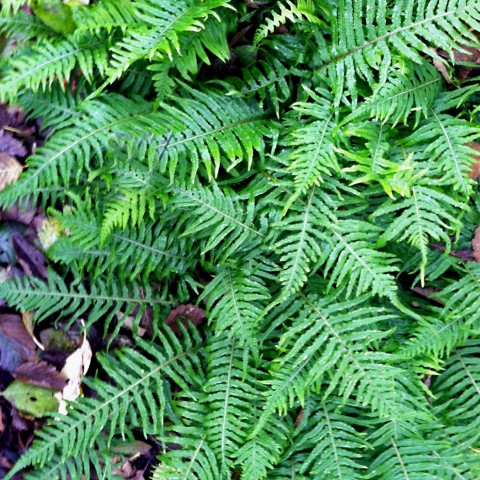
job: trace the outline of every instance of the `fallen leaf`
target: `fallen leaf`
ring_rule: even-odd
[[[29,360],[33,360],[35,353],[35,345],[25,328],[19,315],[3,314],[0,317],[0,368],[11,373],[17,369],[21,365]]]
[[[15,408],[20,412],[40,419],[50,413],[55,413],[58,409],[58,401],[54,396],[55,390],[24,383],[18,380],[14,380],[3,392],[3,397]]]
[[[82,376],[86,374],[90,365],[92,354],[91,346],[87,339],[85,333],[83,342],[81,346],[67,358],[65,365],[60,373],[68,381],[62,392],[58,393],[56,396],[59,402],[58,412],[67,415],[67,406],[66,401],[75,401],[81,393]]]
[[[13,375],[17,380],[30,385],[34,385],[54,390],[62,390],[65,388],[66,382],[65,378],[55,369],[55,367],[43,361],[39,362],[26,362],[14,371]]]
[[[430,288],[413,287],[412,290],[418,294],[429,299],[434,301],[443,306],[443,302],[436,297],[434,295],[439,292],[438,290],[431,288]]]
[[[22,235],[25,231],[25,226],[14,222],[3,222],[0,226],[0,263],[13,265],[16,261],[16,256],[12,238],[14,233],[17,232]]]
[[[467,146],[479,153],[477,154],[473,154],[472,152],[472,156],[475,161],[471,166],[471,170],[469,173],[469,178],[473,179],[474,180],[480,177],[480,144],[476,142],[471,142],[467,144]]]
[[[43,251],[47,251],[58,239],[61,235],[62,231],[60,223],[58,219],[53,217],[48,217],[44,219],[40,228],[38,231],[38,237],[43,249]]]
[[[480,226],[478,226],[475,231],[475,232],[474,236],[472,240],[473,258],[476,262],[480,262]]]
[[[174,332],[178,334],[180,331],[176,322],[179,318],[184,326],[186,323],[186,319],[190,320],[195,326],[199,326],[204,322],[205,318],[205,311],[199,307],[192,304],[188,304],[184,305],[180,305],[171,311],[165,320],[165,324],[171,327]]]
[[[45,280],[47,279],[47,272],[46,259],[42,252],[41,252],[32,245],[22,236],[14,231],[12,238],[12,243],[17,257],[17,261],[22,267],[26,275],[32,275]]]
[[[34,334],[33,330],[34,328],[33,326],[34,312],[30,311],[25,311],[23,312],[22,313],[22,321],[24,325],[26,330],[32,339],[35,344],[42,350],[44,350],[45,349],[43,345],[40,341],[38,341]]]
[[[0,152],[0,191],[4,189],[8,185],[14,183],[18,178],[24,167],[13,157],[5,153]]]
[[[0,130],[0,152],[12,157],[23,157],[27,155],[27,151],[21,142],[15,138],[9,133],[6,133]]]
[[[432,62],[434,66],[442,76],[447,83],[451,85],[454,83],[443,61],[437,58],[432,58]]]
[[[32,206],[31,202],[27,202],[19,206],[16,202],[10,209],[1,211],[1,217],[2,221],[7,220],[20,223],[29,226],[33,226],[36,230],[40,229],[43,222],[46,217],[41,208],[36,206]]]

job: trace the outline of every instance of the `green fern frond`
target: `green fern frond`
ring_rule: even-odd
[[[332,26],[328,34],[332,36],[333,41],[325,54],[325,59],[317,71],[321,75],[326,75],[332,82],[332,86],[335,93],[335,103],[339,104],[344,95],[350,95],[355,106],[357,97],[357,86],[359,79],[379,89],[386,83],[390,67],[397,56],[410,59],[416,63],[423,64],[422,56],[436,57],[434,47],[440,48],[449,53],[465,44],[475,44],[477,40],[470,30],[474,24],[479,27],[480,4],[473,2],[461,2],[453,0],[438,3],[399,1],[391,10],[387,0],[375,0],[366,4],[353,0],[343,0],[335,3],[336,9],[323,9],[328,19],[328,25]],[[321,32],[322,37],[328,32]]]
[[[44,131],[49,130],[47,136],[51,137],[56,131],[73,126],[83,118],[81,113],[77,111],[77,107],[81,101],[78,91],[74,93],[69,89],[65,90],[59,82],[53,82],[47,91],[33,93],[30,89],[19,95],[19,102],[25,110],[29,119],[42,118],[42,128]]]
[[[368,290],[375,295],[386,296],[395,299],[397,289],[395,277],[393,275],[399,268],[395,265],[399,260],[392,254],[380,251],[375,248],[376,241],[379,237],[381,230],[376,228],[371,223],[351,220],[345,220],[333,225],[329,232],[328,247],[324,252],[325,264],[323,268],[323,275],[329,279],[329,287],[345,285],[347,298],[353,293],[358,296]]]
[[[193,32],[204,28],[203,23],[210,15],[217,16],[215,9],[228,6],[230,0],[206,0],[200,3],[189,0],[182,0],[174,4],[164,1],[160,5],[152,0],[142,0],[136,4],[138,18],[144,22],[139,27],[128,29],[124,38],[112,48],[111,62],[106,75],[111,82],[119,78],[128,67],[138,60],[145,59],[151,60],[156,57],[166,56],[171,59],[180,49],[179,37],[186,32]]]
[[[395,212],[400,214],[389,225],[378,241],[378,245],[382,245],[391,240],[401,241],[405,240],[420,251],[421,255],[420,272],[421,281],[423,286],[425,272],[428,256],[428,245],[432,240],[443,241],[448,249],[451,243],[449,235],[460,227],[459,220],[452,215],[456,210],[464,206],[450,197],[431,188],[420,185],[412,188],[412,196],[397,203],[389,202],[377,209],[371,217],[375,218],[387,215],[391,216]]]
[[[74,33],[77,35],[85,31],[94,32],[99,32],[103,29],[109,32],[115,28],[120,28],[124,30],[128,27],[133,27],[138,21],[137,12],[135,3],[130,0],[101,0],[100,2],[96,2],[89,6],[72,9],[73,17],[77,27]]]
[[[251,374],[244,379],[244,350],[235,339],[225,339],[220,336],[209,341],[207,349],[209,362],[208,369],[208,381],[204,388],[207,413],[205,420],[207,441],[217,457],[220,470],[223,474],[230,470],[235,452],[243,445],[249,432],[254,427],[248,414],[252,411],[251,405],[257,398],[254,382],[255,376]]]
[[[480,386],[480,363],[478,357],[478,351],[480,344],[479,340],[469,340],[465,346],[459,348],[450,356],[443,372],[434,380],[432,388],[435,398],[435,412],[445,425],[444,434],[453,441],[462,445],[462,450],[466,453],[468,448],[478,449],[480,445],[480,419],[478,398]],[[477,464],[477,472],[480,467]]]
[[[103,245],[116,227],[124,231],[129,225],[134,228],[144,223],[144,217],[146,217],[148,210],[148,216],[152,219],[154,218],[155,204],[154,198],[148,196],[148,192],[144,190],[138,191],[125,191],[106,204],[102,224],[100,231],[100,238]]]
[[[226,266],[221,268],[207,286],[199,299],[206,299],[207,308],[209,321],[214,324],[214,331],[218,334],[226,333],[231,337],[237,337],[239,343],[253,347],[255,342],[255,333],[262,318],[263,310],[270,298],[270,294],[265,284],[265,280],[262,276],[262,266],[259,261],[251,262],[236,269]]]
[[[0,15],[0,32],[4,33],[10,37],[15,37],[20,44],[27,41],[44,39],[52,35],[53,31],[34,15],[30,15],[21,10],[14,15],[4,16]]]
[[[455,270],[460,276],[459,280],[454,282],[439,292],[438,296],[444,303],[444,307],[442,313],[442,317],[447,320],[464,320],[463,327],[467,332],[470,329],[478,330],[480,326],[478,323],[477,312],[480,307],[478,295],[478,290],[480,286],[480,265],[475,262],[461,262]]]
[[[290,87],[287,80],[290,71],[280,62],[274,58],[267,57],[266,61],[259,64],[259,66],[253,65],[249,68],[245,68],[242,72],[243,76],[242,80],[232,77],[228,82],[223,82],[228,90],[227,95],[237,95],[248,98],[253,96],[257,97],[261,105],[266,99],[267,105],[272,104],[278,119],[280,116],[280,105],[287,101],[291,94]]]
[[[224,193],[213,181],[209,187],[181,185],[175,186],[171,189],[172,196],[171,205],[178,215],[178,226],[183,236],[190,236],[195,235],[201,242],[201,251],[202,255],[213,250],[214,257],[222,261],[239,251],[249,251],[259,247],[265,237],[262,226],[255,225],[255,204],[251,200],[246,206],[239,202],[231,192]],[[222,252],[221,256],[216,255],[217,250]]]
[[[163,91],[160,81],[165,78],[165,70],[177,70],[184,80],[190,80],[199,73],[202,65],[212,65],[211,57],[213,56],[217,61],[226,62],[230,59],[230,48],[228,42],[228,34],[226,21],[219,23],[218,19],[214,16],[210,16],[203,23],[203,28],[197,31],[192,32],[180,39],[179,53],[172,58],[163,58],[161,63],[152,63],[147,69],[160,72],[153,76],[156,88],[159,93]],[[172,80],[172,75],[168,76],[170,83]]]
[[[198,429],[181,427],[177,426],[174,431],[177,435],[170,437],[166,437],[164,441],[174,443],[180,447],[178,450],[173,449],[159,456],[160,463],[153,472],[152,480],[177,480],[181,478],[184,480],[218,480],[221,476],[216,458],[206,439],[206,435],[202,436]]]
[[[325,92],[316,93],[310,90],[305,90],[314,102],[298,102],[292,105],[292,115],[285,118],[287,126],[291,125],[287,137],[284,141],[289,148],[286,155],[287,169],[294,176],[295,190],[285,207],[284,212],[296,201],[301,194],[305,194],[314,186],[320,185],[324,179],[324,175],[329,176],[340,170],[336,157],[335,148],[337,144],[334,132],[337,125],[335,117],[335,111],[331,102]],[[300,118],[304,119],[301,123]]]
[[[134,286],[130,292],[125,285],[107,284],[100,280],[86,288],[83,284],[78,283],[67,286],[59,275],[49,270],[47,283],[35,278],[14,279],[0,284],[0,295],[5,298],[10,306],[15,306],[24,311],[30,310],[35,311],[35,321],[40,322],[53,315],[57,319],[68,317],[70,324],[79,318],[86,316],[86,325],[89,326],[100,319],[104,322],[105,332],[118,315],[123,318],[133,314],[138,321],[147,306],[152,306],[157,316],[159,306],[173,303],[159,299],[152,295],[151,291],[140,291],[139,286]],[[121,327],[121,321],[114,326],[115,335]]]
[[[369,446],[365,439],[365,434],[360,433],[355,416],[356,410],[345,408],[341,399],[330,398],[328,404],[314,397],[307,401],[299,427],[295,432],[294,450],[298,458],[298,452],[304,452],[304,458],[300,472],[313,478],[324,478],[360,480],[366,467],[360,463],[362,458]]]
[[[369,406],[381,416],[392,415],[396,408],[397,399],[395,394],[394,379],[399,369],[388,365],[389,355],[369,349],[371,343],[386,336],[386,332],[377,329],[381,324],[390,318],[390,314],[380,309],[362,305],[367,297],[360,297],[354,300],[338,302],[340,294],[336,293],[328,297],[311,300],[302,294],[294,302],[298,315],[280,341],[278,347],[283,353],[273,365],[271,379],[267,381],[270,387],[265,403],[264,410],[252,434],[257,434],[274,411],[285,413],[288,407],[298,401],[302,404],[312,391],[321,391],[324,400],[334,391],[346,399],[353,395],[358,403]],[[280,310],[284,311],[286,307],[282,305]],[[328,385],[322,388],[323,381]],[[276,314],[281,315],[277,307]]]
[[[294,23],[299,21],[305,19],[312,23],[321,23],[314,13],[315,8],[313,0],[298,0],[296,5],[289,0],[285,0],[283,3],[279,2],[278,5],[278,11],[274,11],[271,16],[267,18],[263,25],[260,26],[255,33],[253,44],[257,45],[278,27],[285,24],[288,21]]]
[[[388,123],[394,126],[400,122],[407,124],[408,119],[412,116],[414,117],[414,126],[417,126],[421,118],[428,116],[436,98],[440,92],[444,80],[432,65],[424,61],[421,65],[411,62],[407,62],[399,68],[390,68],[386,82],[379,88],[374,88],[374,94],[358,107],[349,115],[345,119],[343,123],[347,124],[358,118],[374,118],[384,123]]]
[[[397,439],[391,438],[387,449],[376,457],[370,466],[370,472],[364,477],[368,479],[401,480],[408,478],[414,478],[420,480],[470,480],[474,479],[463,458],[453,449],[447,441],[416,439]]]
[[[46,40],[19,52],[10,60],[8,69],[3,77],[0,87],[0,100],[5,101],[13,101],[16,94],[26,89],[45,90],[55,81],[63,82],[69,80],[75,68],[80,69],[85,78],[91,82],[96,71],[101,74],[105,71],[107,60],[107,48],[104,40],[95,37],[74,39],[62,39],[55,42]]]
[[[135,229],[128,228],[121,232],[114,232],[110,235],[106,244],[101,247],[100,232],[102,227],[100,218],[91,213],[88,207],[80,205],[78,209],[72,209],[71,213],[54,214],[60,220],[62,228],[68,230],[68,237],[61,237],[48,251],[49,256],[56,260],[61,260],[67,264],[76,263],[78,269],[82,270],[107,272],[109,276],[116,274],[133,280],[140,275],[147,276],[151,273],[163,277],[173,272],[185,274],[187,269],[194,261],[193,246],[184,239],[172,238],[171,233],[173,223],[147,221]]]
[[[9,479],[15,473],[28,466],[43,468],[57,454],[66,465],[58,470],[68,471],[71,479],[85,478],[89,464],[98,459],[94,445],[98,443],[108,446],[114,437],[130,433],[126,418],[136,418],[145,435],[160,432],[163,418],[157,405],[165,402],[166,379],[171,379],[181,386],[186,387],[186,381],[196,383],[199,379],[194,374],[197,357],[195,353],[201,341],[193,330],[189,335],[184,328],[181,341],[170,331],[160,332],[159,337],[159,346],[139,340],[135,349],[120,350],[115,358],[106,356],[100,359],[112,382],[93,381],[91,385],[97,393],[97,398],[82,398],[68,411],[68,415],[47,425],[35,441],[35,448],[28,451],[9,474]]]
[[[235,454],[235,461],[236,465],[240,465],[242,470],[241,477],[242,480],[259,480],[267,477],[270,478],[270,472],[281,459],[285,452],[288,448],[291,440],[293,427],[292,422],[286,422],[284,418],[280,419],[277,415],[273,415],[267,423],[263,425],[262,430],[255,435],[248,438],[241,448]],[[261,402],[256,402],[251,406],[256,410],[254,418],[258,418],[261,414]]]
[[[165,161],[161,164],[162,172],[167,168],[162,166],[168,161],[168,170],[172,181],[178,165],[181,172],[190,171],[192,183],[200,166],[204,167],[209,180],[213,176],[217,176],[221,167],[227,171],[232,171],[241,161],[246,161],[250,169],[255,152],[263,158],[265,145],[263,137],[272,134],[274,127],[265,117],[264,113],[253,100],[226,97],[216,89],[202,90],[185,87],[184,97],[174,96],[175,107],[168,109],[168,124],[182,124],[173,129],[174,134],[168,146]],[[181,165],[185,157],[189,159],[189,167],[185,171],[185,165]],[[163,142],[156,147],[160,150],[164,146]],[[161,108],[167,104],[161,103]]]
[[[24,4],[25,4],[25,0],[3,0],[2,3],[1,8],[1,12],[2,16],[6,16],[10,14],[14,14],[19,11]]]
[[[436,185],[452,186],[466,200],[472,193],[472,183],[468,177],[475,152],[469,144],[480,137],[480,129],[476,126],[471,125],[469,121],[458,119],[446,114],[438,114],[432,109],[430,113],[431,118],[427,121],[417,130],[405,139],[405,148],[415,148],[415,157],[423,161],[429,166],[430,174]]]
[[[335,218],[330,211],[335,207],[328,196],[317,192],[313,187],[305,205],[300,205],[296,208],[291,208],[287,219],[275,225],[284,235],[272,246],[279,255],[283,267],[279,278],[283,285],[283,295],[284,299],[299,290],[306,282],[311,269],[316,261],[323,256],[321,245],[325,239],[324,230],[326,226],[336,222]]]

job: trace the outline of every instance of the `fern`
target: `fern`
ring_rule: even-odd
[[[228,5],[228,1],[222,0],[208,0],[200,3],[188,1],[178,2],[174,5],[164,1],[161,9],[157,10],[154,0],[143,0],[137,4],[137,16],[144,22],[136,29],[127,30],[123,40],[112,48],[112,58],[107,74],[110,81],[117,80],[129,66],[136,61],[143,59],[151,59],[157,56],[165,55],[171,59],[175,51],[180,50],[179,37],[183,32],[196,31],[203,28],[203,22],[209,15],[216,15],[214,8]]]
[[[36,90],[41,88],[45,90],[56,80],[61,82],[69,80],[75,68],[81,69],[84,76],[91,81],[95,71],[101,75],[106,69],[106,49],[105,42],[95,37],[87,38],[72,40],[66,39],[56,43],[52,43],[48,40],[31,47],[31,51],[13,58],[9,65],[9,69],[3,79],[0,91],[0,97],[3,101],[12,99],[21,89],[28,88]]]
[[[38,468],[42,468],[56,456],[62,461],[71,456],[77,458],[78,465],[70,464],[70,468],[61,467],[76,478],[79,471],[90,471],[89,463],[98,460],[95,449],[90,447],[97,442],[103,449],[110,443],[115,435],[125,435],[128,427],[125,422],[126,418],[132,415],[138,419],[145,434],[157,430],[163,420],[156,403],[165,401],[165,380],[170,377],[181,385],[185,367],[195,360],[195,350],[198,349],[199,338],[185,336],[182,343],[171,333],[165,332],[161,337],[162,347],[153,348],[147,344],[138,344],[138,350],[124,350],[118,357],[104,357],[102,361],[105,369],[116,386],[98,381],[93,384],[98,392],[97,399],[85,399],[60,422],[49,424],[37,441],[36,447],[14,467],[17,472],[27,465],[34,465]],[[118,373],[119,362],[128,366],[128,370],[122,369],[122,374]],[[94,414],[96,418],[95,426],[90,421]],[[104,435],[104,430],[108,431],[108,435]]]
[[[108,288],[101,280],[87,290],[84,285],[71,285],[67,287],[61,278],[50,269],[47,285],[37,279],[25,280],[17,279],[1,284],[0,289],[1,294],[11,305],[15,305],[25,311],[35,309],[35,320],[39,322],[55,314],[57,319],[67,316],[71,317],[70,322],[82,317],[88,309],[89,314],[86,322],[88,326],[101,318],[105,323],[105,331],[119,312],[122,318],[132,314],[133,310],[137,307],[136,317],[138,320],[149,303],[157,311],[159,305],[169,304],[170,302],[155,298],[148,292],[141,294],[137,286],[131,293],[125,286],[110,285]],[[117,333],[121,326],[120,322],[115,327]]]
[[[47,281],[28,276],[10,278],[0,284],[0,295],[10,310],[33,311],[37,331],[52,323],[69,327],[78,319],[101,332],[101,344],[113,349],[115,337],[133,321],[132,346],[102,354],[84,396],[68,406],[68,416],[52,415],[6,479],[22,471],[26,478],[115,479],[116,444],[141,439],[160,448],[151,478],[167,480],[274,479],[475,479],[480,476],[478,420],[479,276],[476,231],[480,222],[478,194],[479,80],[467,55],[479,49],[480,2],[461,0],[339,0],[245,2],[237,0],[101,0],[70,8],[77,30],[60,36],[16,0],[2,2],[0,32],[7,40],[1,59],[0,100],[14,104],[44,130],[17,181],[0,192],[0,208],[29,208],[39,202],[48,216],[59,223],[58,239],[45,251],[49,261]],[[139,338],[144,321],[151,321],[152,339]],[[206,322],[186,328],[187,318],[205,314]],[[187,307],[175,326],[169,320]],[[448,70],[452,85],[438,71]]]
[[[327,18],[333,42],[325,53],[323,62],[318,68],[318,74],[339,79],[334,83],[335,101],[338,104],[344,94],[350,94],[355,105],[358,93],[357,78],[376,85],[376,91],[386,83],[390,65],[394,63],[397,57],[408,58],[419,64],[423,63],[422,55],[433,56],[432,44],[449,52],[468,42],[476,42],[468,28],[472,25],[476,25],[480,6],[475,3],[452,1],[433,4],[426,2],[413,3],[405,1],[396,3],[390,14],[387,0],[370,1],[367,5],[351,0],[338,2],[338,9],[329,9]],[[355,72],[356,76],[349,73]]]

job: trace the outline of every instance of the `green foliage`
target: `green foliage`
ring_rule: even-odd
[[[71,9],[76,31],[59,33],[20,8],[24,2],[3,1],[0,29],[12,39],[1,58],[0,100],[18,103],[31,118],[42,118],[46,140],[27,160],[27,167],[17,182],[0,192],[1,208],[38,201],[61,226],[61,237],[46,251],[50,261],[48,279],[10,279],[0,285],[0,296],[14,309],[35,311],[35,322],[84,319],[87,328],[95,324],[109,346],[128,318],[134,322],[135,346],[102,355],[98,380],[87,381],[97,396],[80,399],[69,407],[68,416],[53,415],[7,478],[24,469],[26,478],[115,478],[113,444],[142,437],[156,438],[161,448],[153,479],[406,479],[473,480],[480,477],[478,384],[480,270],[471,253],[471,242],[479,222],[478,182],[470,175],[480,131],[478,78],[472,70],[465,81],[455,74],[455,57],[464,46],[479,48],[480,3],[472,1],[315,0],[250,2],[235,0],[101,0]],[[207,322],[198,328],[180,323],[172,329],[162,324],[172,307],[195,300],[206,312]],[[147,342],[135,335],[142,319],[152,319],[153,338]],[[449,71],[455,85],[448,84],[438,70],[439,62]]]

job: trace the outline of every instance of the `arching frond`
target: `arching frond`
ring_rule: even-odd
[[[224,6],[228,6],[228,0],[206,0],[202,2],[196,2],[188,0],[184,0],[174,3],[163,1],[160,8],[154,0],[142,0],[136,4],[138,18],[144,21],[136,28],[128,29],[124,38],[112,48],[112,57],[107,74],[110,81],[117,80],[131,64],[142,59],[151,59],[155,57],[165,55],[170,58],[180,49],[179,36],[186,32],[196,31],[203,28],[203,23],[210,15],[216,15],[215,9]]]
[[[256,337],[255,333],[262,318],[264,309],[270,299],[270,294],[265,284],[265,278],[262,278],[262,266],[260,262],[252,261],[247,264],[236,268],[226,266],[220,269],[214,278],[207,286],[199,299],[207,298],[207,306],[209,321],[213,323],[215,332],[219,334],[225,332],[231,337],[238,337],[238,342],[246,346],[254,347]]]
[[[68,472],[71,479],[89,478],[90,466],[99,457],[92,445],[98,444],[104,449],[115,436],[130,433],[125,418],[136,417],[145,435],[159,430],[159,426],[163,421],[162,414],[157,407],[158,403],[165,401],[165,379],[172,379],[179,385],[198,380],[193,375],[195,363],[198,359],[195,354],[200,342],[194,331],[192,337],[185,332],[180,341],[172,332],[160,333],[159,345],[155,345],[139,340],[135,349],[127,349],[118,352],[116,357],[104,357],[102,363],[112,382],[96,381],[92,383],[97,393],[97,398],[81,398],[74,407],[68,410],[68,415],[51,422],[41,433],[35,442],[35,448],[30,450],[16,465],[11,475],[30,465],[45,472],[55,466],[54,457],[61,459],[61,463],[56,465],[57,471],[50,473],[58,476],[61,471]]]
[[[352,0],[343,0],[339,2],[331,2],[322,9],[326,23],[332,27],[321,32],[322,36],[330,34],[333,40],[322,54],[322,62],[317,70],[318,74],[327,76],[332,82],[332,86],[335,93],[335,103],[339,104],[344,95],[350,95],[354,104],[357,100],[359,82],[365,82],[379,90],[386,82],[390,67],[396,60],[397,55],[409,59],[422,65],[424,55],[431,57],[436,55],[434,47],[443,49],[449,53],[467,43],[475,44],[476,40],[470,30],[474,25],[478,28],[480,8],[479,3],[454,0],[442,2],[411,2],[407,0],[396,2],[394,6],[390,6],[388,0],[378,0],[365,3]]]
[[[128,27],[133,28],[138,21],[137,12],[135,2],[128,0],[103,0],[87,6],[72,9],[73,17],[77,26],[75,33],[79,34],[85,31],[93,31],[98,32],[103,29],[108,32],[115,28],[120,28],[124,30]]]
[[[480,344],[479,340],[469,340],[464,347],[457,348],[450,356],[444,370],[434,381],[432,389],[436,398],[434,404],[435,412],[444,424],[444,435],[456,443],[461,444],[463,453],[467,456],[469,453],[479,455],[475,452],[468,452],[469,447],[478,449],[480,442],[480,425],[479,404],[478,400],[480,388],[480,365],[478,359],[478,351]],[[478,472],[480,468],[477,462],[476,471]]]
[[[346,399],[353,395],[359,403],[369,406],[382,416],[392,415],[396,408],[396,398],[394,384],[394,377],[399,371],[388,364],[388,355],[369,349],[369,343],[386,336],[377,326],[389,318],[389,314],[379,309],[361,305],[366,299],[360,297],[355,300],[338,302],[338,293],[324,298],[316,297],[313,301],[301,294],[299,300],[295,299],[298,315],[280,341],[279,347],[284,354],[279,357],[272,368],[272,377],[268,382],[270,386],[263,413],[254,430],[254,434],[258,432],[275,410],[283,413],[297,401],[303,404],[309,392],[321,390],[324,400],[335,390]],[[320,387],[325,380],[328,386]],[[326,373],[330,371],[335,373],[331,375]]]
[[[15,306],[24,311],[31,310],[35,312],[35,321],[39,322],[51,316],[58,319],[68,316],[70,323],[79,318],[86,316],[86,325],[90,326],[101,318],[106,331],[119,313],[122,318],[132,314],[138,322],[142,314],[149,305],[157,316],[160,305],[167,305],[172,303],[155,297],[150,291],[140,291],[139,286],[134,286],[130,292],[125,285],[107,284],[100,280],[87,288],[82,284],[72,284],[67,286],[61,278],[50,269],[47,283],[35,278],[15,279],[0,284],[0,294],[11,306]],[[121,326],[121,321],[113,329],[117,333]]]
[[[400,241],[405,240],[420,251],[421,255],[420,273],[423,285],[425,268],[427,263],[429,242],[433,240],[446,242],[447,248],[450,244],[449,234],[453,232],[459,228],[459,220],[452,215],[457,208],[461,208],[462,204],[454,200],[450,197],[431,188],[421,186],[417,186],[412,189],[412,196],[397,203],[388,203],[376,210],[372,217],[376,218],[386,215],[392,215],[395,211],[400,213],[380,237],[379,244],[392,240]]]
[[[0,99],[4,101],[13,99],[17,93],[25,89],[44,90],[55,81],[63,82],[69,80],[74,69],[81,69],[83,76],[91,81],[96,71],[102,75],[106,67],[107,59],[107,47],[104,40],[92,36],[92,37],[75,40],[71,39],[64,39],[54,42],[46,40],[16,54],[14,58],[9,62],[9,68],[3,77],[0,87]]]

